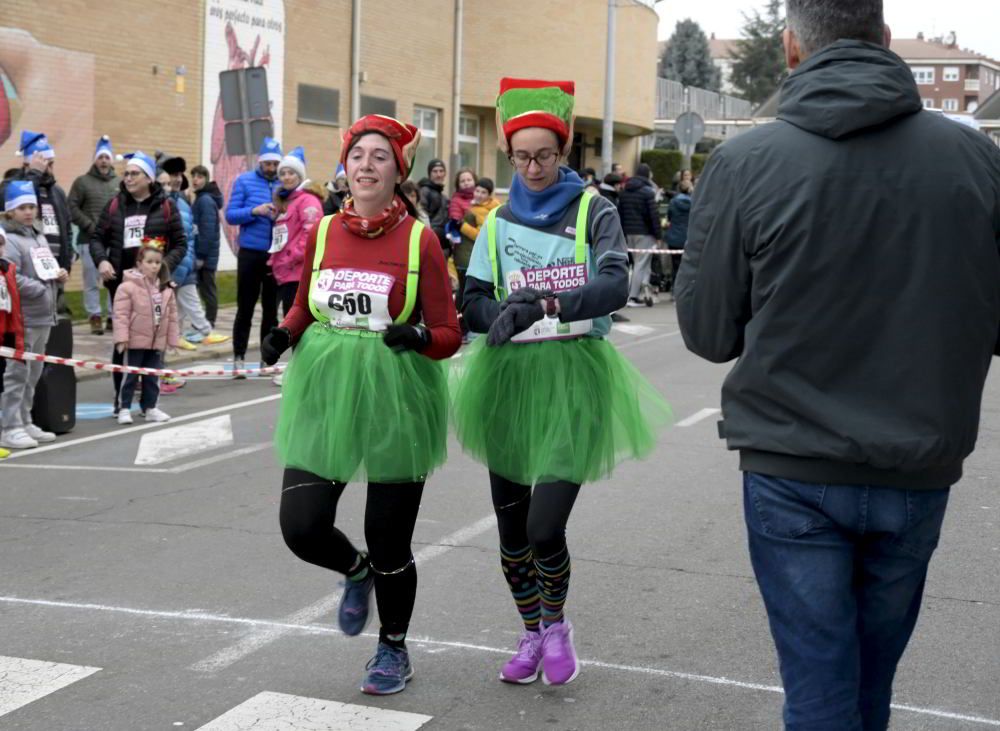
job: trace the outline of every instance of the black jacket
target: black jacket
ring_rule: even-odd
[[[202,268],[213,272],[217,270],[220,250],[220,212],[224,206],[224,199],[220,189],[215,181],[209,181],[204,187],[196,192],[194,203],[192,207],[192,217],[195,230],[195,259],[203,261]]]
[[[716,149],[698,183],[676,292],[679,323],[689,349],[715,363],[739,358],[722,387],[723,433],[730,449],[741,450],[741,469],[815,483],[861,484],[933,489],[946,487],[960,479],[963,461],[975,447],[984,383],[1000,334],[1000,152],[980,133],[924,109],[908,65],[886,48],[858,41],[840,41],[810,57],[784,82],[777,121],[747,132]]]
[[[659,214],[656,203],[656,189],[651,180],[637,176],[633,176],[628,179],[619,195],[618,205],[623,229],[626,235],[650,235],[659,239],[662,233]]]
[[[421,204],[427,214],[430,226],[440,240],[442,247],[446,249],[450,247],[444,230],[448,220],[448,212],[449,198],[443,194],[444,187],[431,181],[428,177],[419,182]]]
[[[33,183],[38,200],[38,219],[44,222],[45,206],[51,206],[58,230],[58,234],[46,234],[50,249],[61,267],[70,272],[74,256],[74,250],[72,244],[72,221],[66,193],[56,182],[51,173],[38,171],[29,168],[21,171],[14,179],[19,180],[27,180]],[[6,185],[0,188],[0,198],[2,198]]]
[[[90,249],[95,265],[109,260],[116,272],[115,283],[121,283],[124,270],[134,266],[138,248],[124,249],[124,221],[127,216],[145,215],[146,219],[143,233],[145,237],[161,237],[167,241],[164,261],[172,272],[183,259],[187,249],[187,240],[179,209],[173,201],[168,204],[170,216],[169,220],[164,219],[164,202],[167,197],[160,185],[154,182],[151,187],[151,196],[139,203],[127,192],[123,182],[119,194],[105,205],[90,244]]]

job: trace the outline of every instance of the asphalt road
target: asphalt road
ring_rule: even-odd
[[[31,731],[185,729],[277,731],[311,729],[778,729],[781,699],[772,644],[747,557],[736,459],[716,436],[715,413],[726,366],[712,366],[686,352],[670,304],[648,309],[630,309],[630,332],[617,327],[612,338],[672,403],[677,420],[648,461],[622,465],[613,480],[585,486],[568,529],[574,570],[568,607],[584,667],[580,677],[566,688],[503,686],[495,675],[517,637],[518,620],[500,572],[485,470],[450,445],[451,460],[428,483],[416,532],[419,589],[409,642],[417,675],[404,694],[378,700],[357,691],[363,668],[375,646],[374,634],[348,640],[336,631],[335,615],[339,578],[299,561],[284,546],[277,524],[280,471],[269,446],[281,393],[268,379],[195,381],[160,402],[175,418],[171,424],[118,427],[109,417],[85,420],[53,445],[0,462],[0,557],[3,569],[0,616],[0,729]],[[984,403],[980,444],[953,495],[939,550],[932,564],[921,621],[896,679],[894,730],[1000,728],[1000,499],[998,495],[1000,380],[993,374]],[[352,486],[344,496],[337,520],[353,538],[362,535],[363,490]],[[80,383],[80,399],[95,416],[110,395],[109,380]]]

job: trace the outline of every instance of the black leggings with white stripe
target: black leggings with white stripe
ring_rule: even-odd
[[[370,562],[375,578],[375,591],[381,626],[380,636],[406,634],[416,596],[417,574],[412,558],[411,543],[424,485],[423,481],[403,484],[368,483],[364,528]],[[295,555],[307,562],[346,575],[356,563],[360,553],[348,537],[335,526],[337,504],[345,488],[345,483],[333,482],[303,470],[286,469],[284,473],[280,509],[280,525],[285,542]]]

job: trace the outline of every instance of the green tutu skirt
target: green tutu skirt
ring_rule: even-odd
[[[344,331],[313,323],[300,339],[283,379],[281,404],[275,440],[278,459],[284,467],[298,468],[334,481],[411,482],[423,479],[446,459],[448,392],[444,364],[413,352],[395,353],[383,344],[382,335],[365,331]]]
[[[646,457],[654,448],[658,431],[672,422],[671,408],[653,386],[607,340],[586,338],[488,347],[480,336],[452,374],[452,414],[458,440],[466,452],[485,464],[492,472],[514,482],[526,485],[562,480],[580,484],[608,477],[622,459]]]

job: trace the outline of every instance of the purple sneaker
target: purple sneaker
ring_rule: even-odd
[[[518,684],[528,684],[533,682],[538,678],[542,659],[542,640],[541,633],[524,630],[521,635],[515,655],[504,665],[500,672],[499,678],[504,682]]]
[[[369,574],[365,579],[356,582],[346,578],[343,584],[343,591],[338,612],[338,623],[341,630],[346,636],[357,636],[364,630],[370,619],[370,610],[371,596],[374,586],[374,576],[369,568]]]
[[[580,668],[573,642],[573,627],[567,618],[562,621],[545,628],[541,634],[541,649],[543,665],[543,682],[547,685],[561,685],[569,683],[578,676]]]

